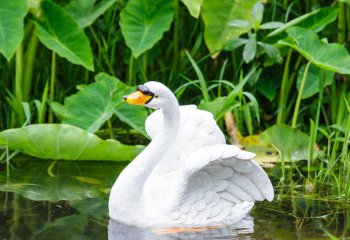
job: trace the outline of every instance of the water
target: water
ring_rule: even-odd
[[[336,201],[328,201],[324,199],[314,200],[315,196],[301,197],[293,188],[277,189],[276,199],[272,203],[266,202],[257,203],[251,214],[242,221],[232,226],[221,226],[217,228],[198,231],[189,231],[178,233],[168,233],[163,229],[145,229],[128,226],[109,220],[108,215],[108,192],[118,174],[126,164],[107,162],[54,162],[29,159],[14,162],[9,178],[6,177],[6,170],[4,166],[0,167],[0,239],[61,239],[153,239],[157,240],[176,239],[330,239],[331,235],[343,239],[350,239],[350,210],[348,204],[341,204]]]

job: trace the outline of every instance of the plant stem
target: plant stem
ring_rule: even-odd
[[[16,106],[16,110],[19,115],[19,122],[22,123],[23,121],[23,114],[21,104],[23,100],[23,93],[22,89],[23,79],[23,45],[24,44],[20,43],[16,51],[16,55],[15,62],[16,60],[15,77],[15,92]],[[21,124],[16,124],[12,123],[16,126]]]
[[[280,93],[279,104],[277,118],[277,123],[283,123],[285,106],[285,101],[286,95],[285,97],[286,92],[286,88],[289,75],[289,68],[291,57],[293,51],[291,48],[287,56],[284,68],[282,81]]]
[[[55,85],[56,67],[56,53],[54,52],[52,52],[52,59],[51,70],[50,87],[50,102],[52,102],[54,101],[55,91]],[[53,121],[53,112],[51,107],[49,110],[49,120],[48,118],[49,123],[52,123]]]
[[[131,54],[129,63],[128,80],[128,85],[132,86],[133,84],[134,86],[133,81],[133,74],[134,62],[134,58],[132,54]]]
[[[179,45],[179,6],[179,2],[178,0],[174,0],[175,4],[174,21],[174,33],[173,31],[174,37],[173,41],[174,45],[173,62],[172,64],[174,77],[175,76],[177,76],[178,72]]]
[[[305,69],[301,83],[297,98],[295,107],[292,120],[292,127],[295,128],[297,123],[298,116],[301,100],[304,89],[305,84],[309,67],[310,67],[311,61],[309,61],[306,66]]]
[[[33,31],[28,44],[26,52],[24,57],[25,61],[25,65],[23,81],[23,100],[28,102],[30,94],[32,86],[33,72],[36,55],[38,43],[38,38],[35,32]]]
[[[339,6],[338,23],[338,29],[337,40],[339,44],[343,44],[345,42],[346,22],[346,7],[345,3],[343,3],[339,1]]]

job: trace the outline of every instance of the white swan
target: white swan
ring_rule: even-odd
[[[139,85],[136,92],[123,98],[130,104],[143,105],[150,108],[159,109],[150,115],[146,121],[146,130],[152,141],[123,171],[117,179],[111,190],[109,201],[109,214],[112,219],[128,224],[142,226],[197,226],[223,224],[228,224],[239,221],[251,210],[255,201],[261,201],[265,199],[272,201],[274,194],[272,185],[266,173],[253,159],[255,154],[241,150],[235,146],[226,144],[224,136],[217,125],[211,113],[197,109],[194,105],[180,106],[174,94],[163,84],[156,82],[148,82],[144,85]]]

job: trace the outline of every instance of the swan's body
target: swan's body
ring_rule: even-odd
[[[145,150],[130,163],[119,176],[111,191],[109,202],[109,213],[111,218],[128,224],[146,226],[211,225],[236,222],[245,216],[250,210],[256,200],[272,200],[274,194],[272,184],[263,169],[253,160],[255,154],[241,150],[235,146],[225,144],[224,136],[217,125],[211,113],[197,109],[196,106],[180,106],[171,91],[162,84],[155,82],[149,82],[140,88],[136,95],[130,95],[127,101],[134,104],[141,104],[146,102],[145,106],[153,108],[161,108],[149,116],[146,121],[146,131],[152,140]],[[142,97],[146,97],[143,102],[139,102]]]

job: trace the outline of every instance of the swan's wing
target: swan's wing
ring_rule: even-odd
[[[254,201],[261,201],[265,199],[272,201],[274,194],[272,185],[267,175],[264,171],[253,159],[255,154],[241,150],[235,146],[229,145],[219,144],[200,149],[193,154],[188,160],[185,171],[185,185],[179,197],[177,206],[174,210],[172,220],[180,224],[206,224],[224,221],[230,221],[230,219],[234,219],[239,215],[244,215],[251,209]]]
[[[190,142],[197,147],[201,147],[219,143],[225,143],[225,138],[219,127],[218,127],[212,114],[206,111],[197,109],[196,105],[187,105],[183,106],[180,106],[180,118],[181,120],[179,134],[179,142],[183,142],[186,141]],[[145,126],[146,132],[152,139],[156,136],[158,128],[162,125],[163,119],[163,114],[161,110],[156,110],[146,119]]]

